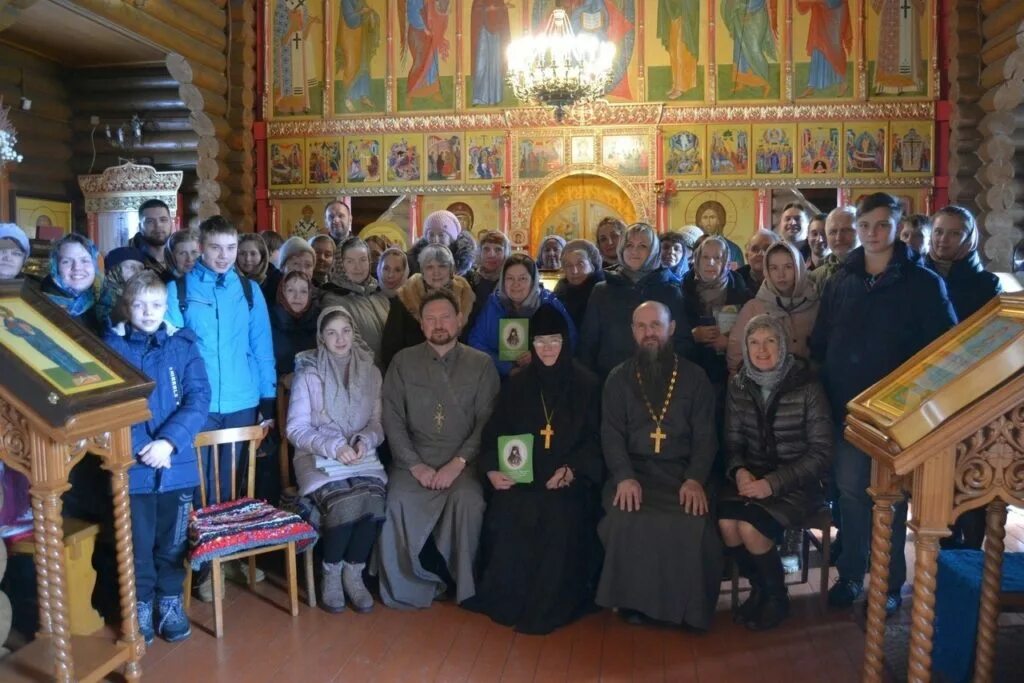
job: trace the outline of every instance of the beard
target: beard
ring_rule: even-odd
[[[659,406],[664,400],[674,364],[674,350],[669,340],[656,346],[641,344],[638,349],[635,358],[644,393],[653,406]]]
[[[452,342],[456,338],[446,330],[434,330],[429,337],[429,342],[434,345],[439,346],[444,346]]]
[[[169,235],[162,236],[157,234],[145,233],[141,233],[142,241],[146,243],[148,246],[156,248],[165,247],[168,239],[169,239]]]

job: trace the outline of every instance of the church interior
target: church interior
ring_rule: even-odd
[[[897,198],[905,214],[931,215],[950,203],[968,208],[977,218],[981,262],[1014,293],[1024,281],[1024,2],[999,0],[192,0],[0,0],[0,125],[17,149],[8,155],[0,138],[0,220],[21,226],[32,242],[26,273],[46,274],[50,240],[80,232],[106,253],[140,231],[139,202],[159,196],[180,230],[222,214],[242,233],[269,231],[307,239],[326,231],[324,206],[338,199],[349,208],[352,234],[408,249],[424,236],[424,218],[439,210],[450,210],[475,238],[499,230],[517,253],[536,254],[546,236],[595,242],[602,219],[650,224],[659,234],[691,225],[743,247],[759,227],[771,230],[794,201],[821,215],[881,191]],[[729,616],[751,587],[725,570],[713,626],[704,633],[656,625],[632,626],[601,608],[546,636],[524,635],[447,601],[423,610],[333,614],[308,606],[303,568],[260,558],[269,579],[251,587],[229,582],[224,600],[225,637],[215,637],[213,605],[192,601],[190,640],[146,646],[102,621],[88,601],[89,562],[80,560],[96,544],[97,527],[70,528],[44,509],[52,539],[7,542],[8,572],[40,576],[37,631],[11,635],[0,680],[179,680],[183,676],[208,681],[920,681],[937,680],[943,634],[935,629],[937,530],[956,507],[988,507],[988,534],[976,580],[982,614],[961,652],[962,680],[1012,681],[1024,665],[1024,600],[999,583],[1001,572],[1022,581],[1024,557],[1023,335],[993,364],[968,371],[955,409],[932,411],[920,436],[897,437],[895,417],[861,424],[863,443],[879,451],[874,527],[886,527],[894,486],[912,492],[905,604],[888,620],[876,603],[843,611],[827,607],[829,543],[837,531],[827,523],[799,531],[800,569],[786,576],[792,606],[789,621],[773,631],[749,632]],[[543,36],[558,15],[578,34],[611,46],[598,95],[543,84],[555,74],[513,63],[513,49],[528,50],[522,35]],[[24,408],[37,403],[0,374],[0,459],[17,469]],[[123,447],[112,407],[91,434],[75,422],[29,429],[33,444],[51,438],[67,462],[98,434]],[[997,418],[1007,423],[987,465],[960,464],[974,437]],[[31,505],[44,516],[41,492],[57,496],[66,484],[41,478]],[[972,465],[978,492],[968,497],[949,482]],[[874,543],[869,594],[881,585],[874,566],[889,563],[888,551]],[[25,456],[19,470],[42,478],[45,462]],[[29,666],[24,650],[38,633],[42,660]],[[303,597],[294,617],[286,607],[289,583]],[[0,635],[11,630],[10,610],[0,609]],[[118,539],[129,523],[118,516]]]

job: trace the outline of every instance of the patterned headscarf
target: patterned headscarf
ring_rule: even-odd
[[[63,246],[70,243],[76,243],[82,246],[90,255],[92,259],[94,270],[98,270],[98,249],[91,240],[75,233],[71,233],[63,237],[53,244],[50,255],[50,277],[58,292],[47,292],[48,298],[65,310],[71,317],[76,317],[91,309],[96,303],[96,280],[89,288],[77,293],[71,290],[60,275],[59,271],[60,251]]]

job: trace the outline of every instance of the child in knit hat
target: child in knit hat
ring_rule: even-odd
[[[30,252],[30,244],[26,233],[14,223],[0,223],[0,280],[10,280],[18,277]]]

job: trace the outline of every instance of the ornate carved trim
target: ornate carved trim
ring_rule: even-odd
[[[128,162],[122,165],[108,168],[100,174],[84,175],[78,176],[79,185],[84,195],[141,194],[151,195],[158,194],[176,194],[182,182],[183,171],[159,172],[153,167]]]
[[[574,107],[567,115],[564,126],[644,125],[722,122],[745,122],[857,120],[921,120],[934,118],[935,104],[931,101],[844,102],[831,104],[813,103],[732,106],[707,106],[667,105],[663,103],[615,104],[599,101],[589,106]],[[540,107],[517,107],[498,111],[420,115],[380,116],[337,119],[276,120],[268,123],[268,137],[313,136],[432,131],[443,130],[498,129],[563,126],[556,123],[551,109]]]
[[[0,458],[9,466],[31,478],[31,445],[28,420],[9,403],[0,398]]]
[[[980,498],[997,498],[1011,504],[1024,504],[1024,405],[1020,405],[996,419],[957,445],[954,504],[958,506],[965,502]]]

